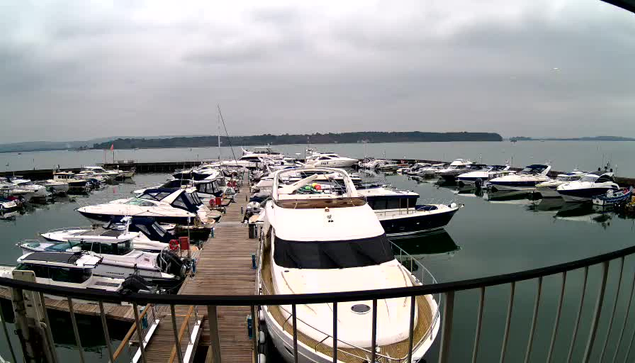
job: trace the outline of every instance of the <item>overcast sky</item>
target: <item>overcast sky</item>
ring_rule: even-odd
[[[360,131],[492,131],[507,136],[572,136],[617,135],[635,137],[635,14],[596,0],[388,1],[317,1],[311,6],[302,1],[255,1],[256,5],[239,2],[127,0],[97,2],[84,0],[50,2],[17,0],[0,3],[0,142],[43,140],[78,140],[117,135],[134,136],[216,134],[217,122],[216,104],[220,104],[231,135]]]

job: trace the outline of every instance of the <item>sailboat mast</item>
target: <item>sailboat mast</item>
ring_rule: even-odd
[[[221,127],[220,112],[218,115],[217,131],[218,137],[218,160],[220,161],[222,157],[221,154]]]

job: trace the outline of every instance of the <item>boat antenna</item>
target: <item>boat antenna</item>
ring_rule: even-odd
[[[226,134],[228,139],[228,143],[231,149],[232,155],[235,161],[236,159],[232,144],[231,145],[231,140],[227,131],[226,124],[225,124],[220,105],[217,105],[218,110],[219,112],[219,116],[224,128]]]

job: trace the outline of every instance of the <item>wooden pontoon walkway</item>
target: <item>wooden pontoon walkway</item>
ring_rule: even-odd
[[[210,238],[201,251],[197,262],[196,275],[187,279],[179,290],[179,294],[198,295],[243,295],[254,294],[256,273],[252,266],[252,256],[257,250],[257,239],[248,239],[248,227],[242,223],[241,206],[246,206],[245,196],[249,194],[246,182],[237,196],[217,225],[214,238]],[[253,355],[253,342],[248,338],[247,317],[250,313],[249,307],[219,307],[217,312],[222,362],[251,362]],[[160,324],[146,348],[146,362],[179,362],[175,357],[174,333],[169,308],[163,306],[161,310],[164,314]],[[184,323],[191,307],[179,305],[176,309],[178,331],[183,331],[181,346],[184,353],[187,344],[188,326]],[[207,307],[200,306],[197,313],[203,320],[203,331],[198,343],[202,346],[210,346],[211,339],[207,319]],[[190,329],[195,315],[190,314]]]

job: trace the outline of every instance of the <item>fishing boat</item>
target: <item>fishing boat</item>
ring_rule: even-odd
[[[622,203],[626,203],[632,201],[632,188],[625,188],[617,191],[611,190],[613,189],[607,191],[606,194],[595,197],[592,201],[594,205],[603,206],[610,206]]]
[[[258,285],[260,294],[286,294],[323,293],[416,286],[421,283],[395,257],[382,227],[372,209],[358,193],[345,170],[321,168],[277,172],[274,179],[272,200],[268,201],[264,209],[263,237],[258,254]],[[373,315],[377,320],[376,350],[377,362],[402,362],[408,358],[411,297],[397,299],[378,300],[376,314],[372,313],[372,301],[343,302],[338,304],[337,323],[337,358],[333,359],[333,311],[330,304],[296,305],[298,356],[301,362],[367,362],[371,356]],[[412,361],[420,361],[437,336],[440,324],[439,308],[433,296],[416,297],[413,336]],[[293,319],[291,306],[263,306],[262,311],[266,325],[274,345],[286,361],[293,362]],[[303,179],[288,184],[283,181],[291,173],[302,173]],[[333,181],[332,174],[338,174],[343,183]]]

